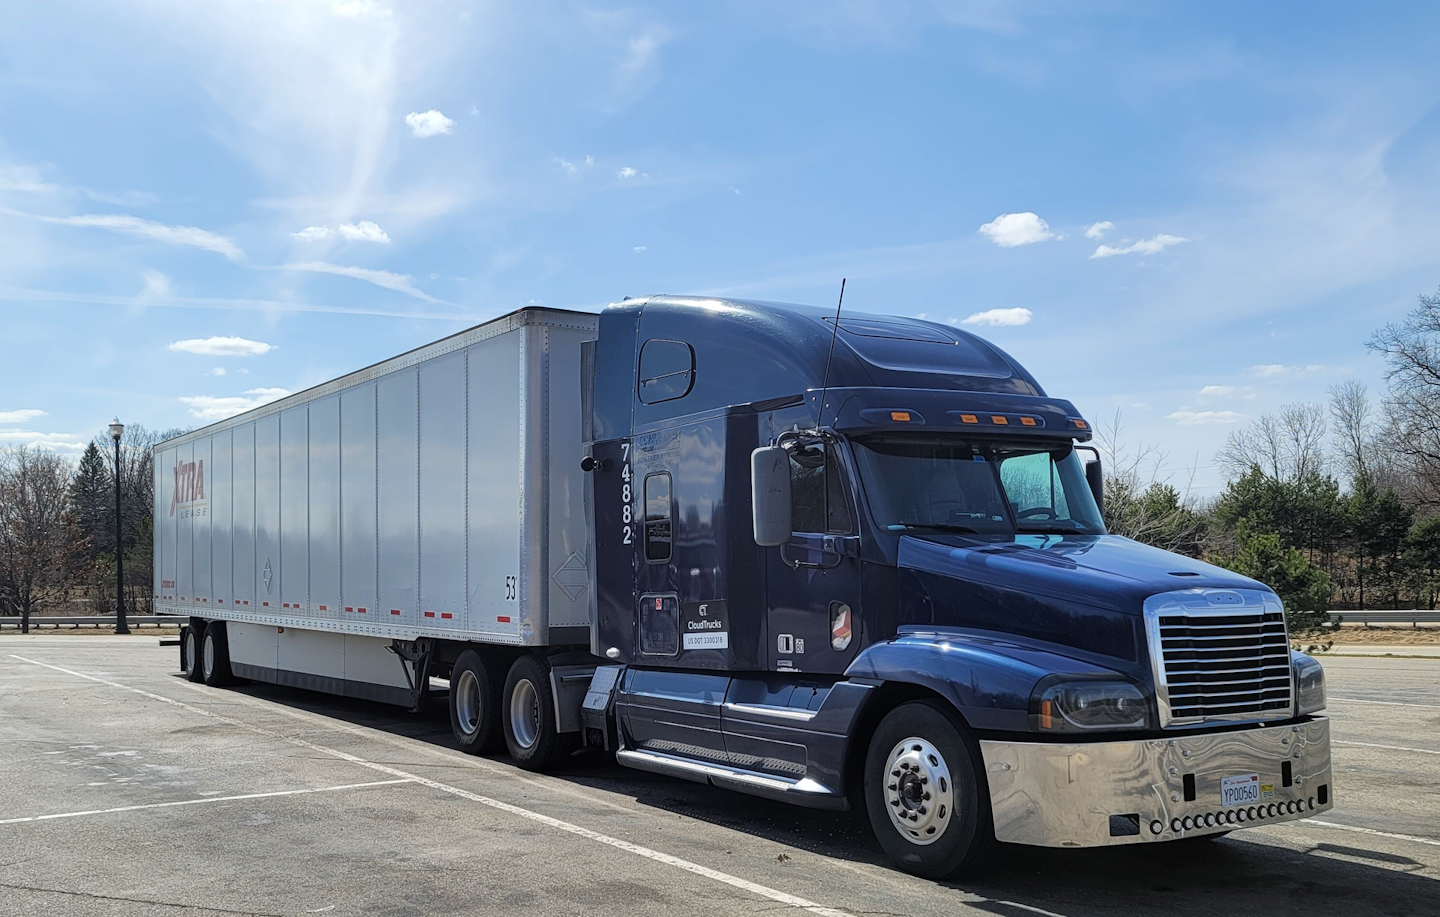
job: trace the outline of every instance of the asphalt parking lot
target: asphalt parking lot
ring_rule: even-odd
[[[961,915],[1274,914],[1440,914],[1440,659],[1328,659],[1337,806],[1320,819],[1238,832],[1214,843],[1084,851],[1008,848],[985,879],[955,885],[918,880],[888,868],[859,815],[808,811],[628,770],[592,757],[555,776],[528,775],[499,758],[472,758],[453,749],[443,705],[424,715],[258,684],[222,691],[186,682],[175,673],[177,654],[153,637],[0,637],[0,915],[578,914],[595,915],[783,913]]]

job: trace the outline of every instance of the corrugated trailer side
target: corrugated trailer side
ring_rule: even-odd
[[[581,343],[596,337],[596,315],[528,308],[156,447],[156,602],[159,612],[191,616],[190,658],[199,657],[204,621],[226,621],[213,631],[236,676],[409,704],[429,673],[444,674],[467,647],[589,647],[588,534],[583,503],[580,384]]]

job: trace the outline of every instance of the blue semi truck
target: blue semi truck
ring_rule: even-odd
[[[614,303],[598,316],[529,309],[156,449],[193,448],[158,460],[157,492],[183,511],[195,508],[194,468],[203,438],[212,467],[228,448],[231,506],[225,548],[213,548],[202,601],[195,528],[157,537],[157,591],[163,609],[190,616],[181,656],[190,677],[220,685],[239,676],[402,703],[421,703],[433,677],[445,678],[456,742],[472,753],[504,746],[522,767],[552,769],[585,745],[610,750],[622,765],[810,807],[864,810],[884,850],[899,868],[936,879],[974,871],[999,842],[1070,848],[1189,840],[1310,816],[1334,806],[1323,672],[1316,661],[1291,649],[1282,602],[1261,582],[1105,532],[1101,468],[1089,422],[997,347],[963,330],[914,319],[704,297],[654,296]],[[278,498],[274,562],[259,512],[242,538],[240,503],[286,481],[286,445],[306,436],[306,476],[305,535],[285,536],[286,500]],[[544,402],[542,420],[520,411],[520,459],[490,485],[484,455],[509,449],[508,428],[482,412]],[[256,610],[282,563],[300,567],[283,545],[306,542],[304,600]],[[341,570],[329,591],[327,513],[334,502],[340,541],[360,519],[361,558],[334,549]],[[276,474],[268,474],[266,415],[304,409],[306,424],[276,420]],[[362,493],[409,475],[392,512]],[[340,466],[335,501],[314,492],[333,451]],[[230,594],[217,597],[222,551],[247,555],[231,564]],[[461,540],[493,546],[452,564],[445,553]],[[344,475],[363,462],[352,510]],[[464,490],[425,482],[452,469]],[[496,534],[517,502],[520,529]],[[517,334],[514,365],[496,343]],[[334,397],[334,450],[325,400]],[[345,570],[363,568],[353,590]]]

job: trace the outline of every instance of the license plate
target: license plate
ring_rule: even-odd
[[[1223,777],[1221,783],[1223,807],[1230,807],[1254,803],[1260,801],[1261,789],[1258,774],[1239,775]]]

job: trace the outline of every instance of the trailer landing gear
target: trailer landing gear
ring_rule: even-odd
[[[433,642],[426,637],[413,641],[393,640],[387,649],[398,657],[412,696],[411,713],[419,712],[429,695],[429,676],[433,651]]]

